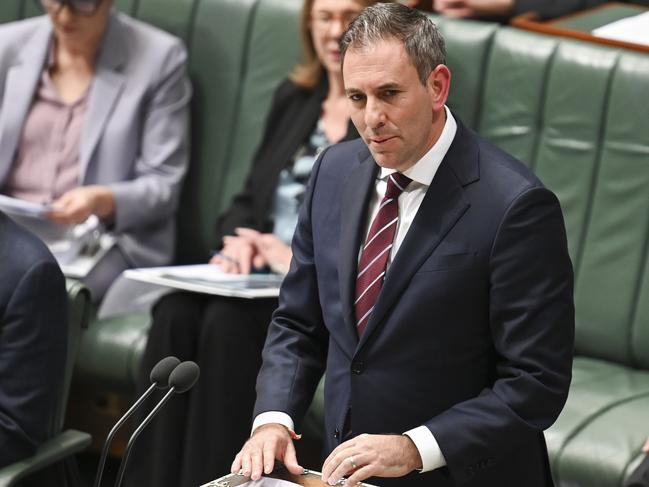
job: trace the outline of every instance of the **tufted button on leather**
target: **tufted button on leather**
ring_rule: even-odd
[[[352,363],[351,370],[354,374],[359,375],[363,372],[364,368],[364,362],[360,361],[353,361]]]

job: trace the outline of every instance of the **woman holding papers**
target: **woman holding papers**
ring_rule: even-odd
[[[174,219],[181,183],[188,160],[188,106],[191,90],[186,74],[186,52],[179,39],[112,10],[113,0],[39,0],[47,15],[0,26],[0,193],[33,202],[50,205],[47,218],[63,225],[79,224],[95,214],[115,236],[117,244],[85,279],[96,299],[101,297],[112,280],[126,268],[168,264],[174,251]]]
[[[186,396],[169,403],[149,430],[143,433],[131,469],[130,486],[147,485],[185,487],[200,485],[228,472],[234,455],[249,436],[255,395],[255,383],[268,324],[278,301],[274,298],[249,300],[188,293],[176,293],[163,298],[154,308],[152,325],[142,368],[140,390],[148,386],[147,376],[151,367],[163,356],[175,355],[182,360],[196,360],[201,367],[201,382]],[[339,39],[350,21],[374,0],[306,0],[301,21],[305,59],[277,89],[266,123],[266,129],[244,189],[217,222],[217,231],[222,247],[211,261],[227,272],[246,273],[259,271],[285,273],[291,261],[290,243],[306,184],[318,152],[330,144],[358,136],[349,119],[340,66]]]

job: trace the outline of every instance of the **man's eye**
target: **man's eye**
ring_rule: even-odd
[[[396,90],[387,90],[384,92],[384,96],[387,97],[392,97],[397,95],[398,93],[398,91]]]
[[[349,99],[354,102],[359,102],[363,100],[363,96],[359,94],[351,94],[353,95],[349,95]]]

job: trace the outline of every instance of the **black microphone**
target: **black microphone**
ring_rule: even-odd
[[[192,388],[198,379],[200,374],[200,368],[195,362],[187,361],[179,364],[169,376],[169,383],[170,389],[149,414],[136,429],[131,436],[126,446],[118,471],[115,487],[120,487],[122,482],[129,456],[133,445],[142,431],[159,411],[174,393],[182,393]]]
[[[177,367],[181,363],[179,359],[173,356],[169,356],[159,361],[153,368],[150,374],[151,385],[118,421],[110,431],[104,443],[100,457],[96,477],[94,483],[94,487],[99,487],[101,482],[109,447],[117,431],[125,422],[141,405],[156,388],[161,389],[165,389],[169,387],[170,376]]]

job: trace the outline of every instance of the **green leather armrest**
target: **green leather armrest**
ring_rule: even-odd
[[[0,470],[0,487],[8,487],[14,485],[20,480],[26,477],[30,474],[36,472],[88,447],[91,442],[91,435],[74,430],[66,430],[42,445],[33,456],[10,465]]]

